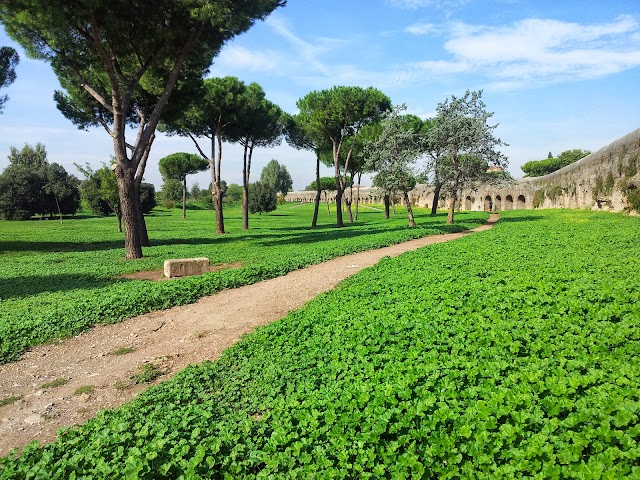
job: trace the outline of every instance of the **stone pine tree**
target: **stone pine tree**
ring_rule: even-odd
[[[320,171],[321,159],[323,150],[329,151],[331,147],[327,141],[321,137],[313,137],[311,132],[305,131],[305,123],[303,119],[300,115],[287,115],[284,120],[284,132],[287,143],[291,146],[299,150],[309,150],[314,152],[316,159],[316,177],[314,189],[316,193],[314,204],[314,212],[312,220],[311,228],[316,228],[317,224],[319,208],[322,193]]]
[[[182,205],[183,219],[186,219],[186,203],[187,191],[186,176],[205,170],[210,166],[207,160],[198,155],[184,152],[178,152],[162,158],[159,162],[159,168],[162,175],[165,180],[170,179],[180,181],[182,189]]]
[[[416,186],[416,162],[424,153],[422,138],[411,125],[411,117],[400,115],[407,107],[402,105],[387,113],[381,123],[381,128],[377,138],[368,141],[366,145],[367,161],[367,166],[369,170],[377,172],[374,178],[374,184],[384,191],[402,194],[407,210],[409,228],[416,225],[408,193]]]
[[[496,149],[506,144],[493,135],[497,125],[488,125],[488,120],[494,115],[486,111],[486,106],[482,99],[482,91],[467,92],[461,97],[454,96],[437,105],[437,114],[426,138],[428,152],[431,159],[431,169],[436,172],[450,200],[447,224],[454,223],[454,214],[461,190],[468,184],[484,174],[490,165],[506,167],[507,162],[506,157]]]
[[[342,202],[344,191],[347,186],[347,179],[352,152],[357,142],[362,127],[379,119],[382,113],[391,108],[391,100],[376,88],[369,88],[338,86],[328,90],[314,91],[308,94],[303,98],[298,100],[297,105],[300,110],[298,117],[307,135],[316,143],[323,146],[330,146],[337,186],[336,194],[337,222],[338,227],[344,226],[342,214]],[[351,139],[350,145],[346,147],[346,140]],[[340,162],[343,154],[344,162]],[[346,154],[342,149],[346,148]]]
[[[222,198],[223,194],[221,174],[221,169],[223,154],[223,140],[228,137],[230,128],[238,121],[238,112],[242,106],[242,101],[247,88],[237,77],[225,77],[205,79],[198,88],[193,89],[188,95],[181,95],[178,104],[179,108],[170,108],[160,128],[168,133],[189,137],[202,157],[208,161],[211,175],[211,192],[216,218],[216,234],[225,234]],[[200,146],[198,138],[205,137],[210,143],[210,154],[205,153],[205,147]]]
[[[239,143],[243,148],[243,186],[244,192],[242,204],[243,222],[243,229],[249,229],[249,197],[251,193],[249,188],[252,157],[255,148],[275,146],[281,142],[283,129],[282,123],[283,113],[279,107],[267,99],[263,90],[257,83],[253,83],[248,86],[243,95],[239,98],[240,107],[236,113],[236,121],[228,128],[226,137],[229,141]]]
[[[284,5],[286,0],[211,0],[189,1],[161,0],[96,0],[89,2],[70,2],[66,0],[4,0],[0,5],[0,20],[9,35],[24,47],[29,56],[50,62],[65,92],[57,101],[73,121],[102,125],[114,141],[115,173],[118,180],[125,231],[125,250],[127,258],[142,258],[142,243],[140,223],[143,218],[138,196],[140,185],[157,125],[175,87],[187,71],[191,76],[202,77],[225,42],[250,28],[256,20],[263,19],[276,8]],[[135,139],[127,138],[127,124],[136,126]]]
[[[16,77],[15,68],[19,62],[19,56],[13,47],[0,47],[0,88],[5,88],[15,81]],[[8,95],[0,96],[0,113],[1,113],[8,99]]]

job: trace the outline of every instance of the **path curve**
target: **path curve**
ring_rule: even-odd
[[[190,364],[217,359],[225,349],[237,342],[242,335],[281,318],[320,294],[332,289],[341,281],[387,256],[393,257],[424,246],[448,241],[491,228],[498,219],[498,214],[492,214],[487,224],[465,232],[430,236],[386,247],[345,256],[289,273],[285,276],[221,292],[202,298],[195,303],[146,314],[113,325],[101,325],[70,339],[32,348],[17,361],[0,366],[0,400],[11,396],[22,397],[13,403],[0,407],[0,456],[6,456],[12,449],[21,447],[35,439],[43,443],[54,441],[58,428],[82,423],[104,408],[113,408],[130,400],[150,385],[133,385],[130,378],[142,364],[153,363],[166,373],[154,383],[160,382]],[[68,380],[64,385],[46,387],[42,385],[59,379]],[[112,353],[123,348],[134,349],[129,353],[117,355]]]

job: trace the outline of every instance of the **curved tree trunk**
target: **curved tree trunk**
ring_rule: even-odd
[[[434,190],[434,198],[433,203],[431,209],[431,215],[436,215],[438,206],[441,189],[441,185],[440,184],[436,184]]]
[[[405,203],[406,203],[408,218],[408,226],[411,227],[415,227],[416,225],[408,193],[409,192],[405,191],[403,192]]]

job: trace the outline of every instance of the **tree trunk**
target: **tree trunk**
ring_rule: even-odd
[[[209,162],[211,177],[212,189],[211,193],[216,217],[216,234],[225,234],[222,203],[221,180],[220,169],[221,165],[222,147],[221,132],[212,132],[211,139],[211,154],[210,158],[207,158],[201,150],[195,138],[191,137],[203,157],[207,159]],[[216,153],[216,138],[218,143],[218,149]]]
[[[62,226],[63,223],[63,219],[59,203],[58,199],[56,194],[54,192],[54,196],[56,203],[59,215],[59,218]]]
[[[251,154],[252,148],[249,148],[249,141],[247,141],[244,147],[243,170],[243,188],[242,211],[242,228],[246,231],[249,227],[249,180],[250,170]]]
[[[454,222],[455,207],[456,207],[458,193],[460,180],[460,174],[457,157],[454,153],[452,160],[453,173],[451,193],[453,197],[450,202],[447,220],[447,224],[453,224]]]
[[[141,246],[148,247],[150,246],[150,242],[146,225],[146,221],[144,215],[140,198],[140,182],[135,180],[135,195],[137,200],[135,203],[135,210],[137,218],[136,222],[138,229],[138,233],[141,245]],[[125,226],[126,228],[126,221]]]
[[[441,187],[440,183],[435,185],[433,203],[431,209],[431,215],[434,216],[437,214],[437,210],[439,201]]]
[[[342,185],[339,172],[336,167],[336,196],[337,218],[336,222],[338,228],[344,227],[343,218],[342,206],[343,206],[342,200],[344,190]]]
[[[384,217],[387,221],[388,220],[390,216],[390,198],[388,193],[387,192],[384,196]]]
[[[355,218],[356,222],[358,220],[359,212],[359,202],[360,198],[359,195],[362,173],[358,173],[358,182],[356,190],[356,195],[355,214]]]
[[[186,181],[186,177],[187,176],[183,177],[183,183],[182,202],[182,206],[183,220],[186,219],[186,187],[187,189]]]
[[[248,185],[244,181],[243,187],[242,210],[242,228],[245,230],[249,229],[248,212],[249,190]]]
[[[119,163],[116,169],[116,175],[118,182],[119,194],[121,201],[121,208],[125,231],[125,258],[130,259],[142,258],[142,246],[140,240],[140,232],[137,223],[138,217],[136,205],[140,204],[138,190],[135,186],[134,171],[129,168],[123,168]]]
[[[411,204],[409,198],[408,192],[404,190],[403,195],[404,193],[404,199],[406,204],[409,224],[409,227],[415,227],[416,225],[413,213]]]
[[[122,215],[120,211],[119,211],[117,212],[116,212],[118,228],[118,232],[122,233]]]
[[[396,214],[396,202],[395,193],[394,193],[390,196],[391,202],[392,212],[395,217]]]
[[[321,195],[320,169],[320,154],[318,150],[316,153],[316,194],[315,198],[314,211],[311,228],[317,228],[317,222],[319,210],[319,206]]]
[[[345,198],[345,203],[348,216],[349,224],[353,224],[354,221],[352,211],[351,204],[352,206],[352,199],[351,197],[349,198]]]
[[[224,223],[224,219],[223,214],[221,192],[220,184],[216,182],[212,184],[212,197],[216,218],[216,234],[225,234]]]

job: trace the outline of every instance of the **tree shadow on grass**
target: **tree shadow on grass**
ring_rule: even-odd
[[[121,282],[126,282],[131,281],[126,279],[117,279],[103,278],[87,275],[59,274],[52,275],[34,275],[9,278],[0,278],[0,300],[6,300],[19,298],[46,293],[52,293],[79,289],[80,290],[89,290],[106,286]],[[49,308],[48,304],[45,308]]]
[[[525,215],[527,216],[509,217],[505,217],[501,216],[499,222],[502,223],[512,223],[527,222],[536,221],[544,219],[544,216],[540,215]]]

